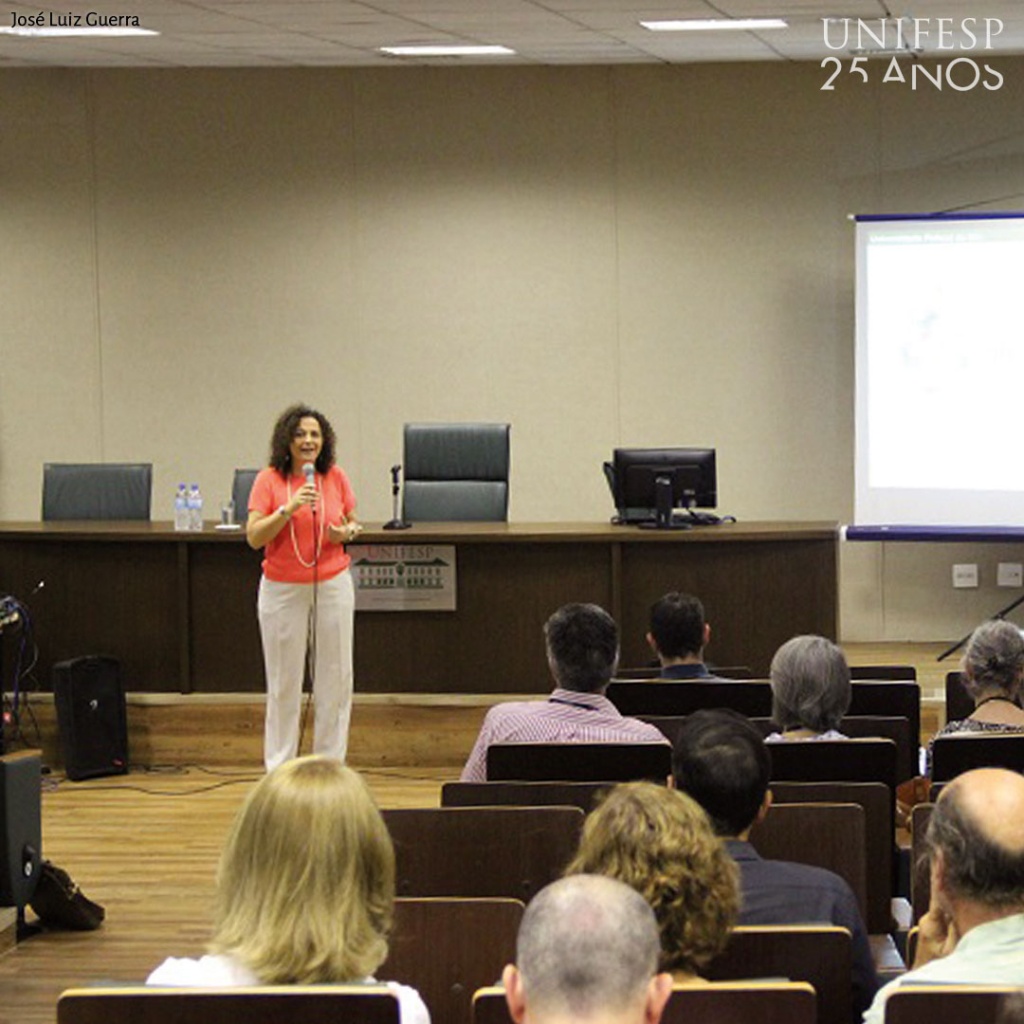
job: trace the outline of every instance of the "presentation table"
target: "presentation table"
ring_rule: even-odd
[[[457,607],[450,611],[357,611],[355,649],[357,691],[380,693],[540,693],[550,688],[541,627],[554,609],[568,602],[594,602],[609,610],[621,626],[622,666],[642,665],[652,657],[644,639],[650,605],[666,591],[681,590],[701,597],[713,632],[707,659],[722,665],[744,665],[763,676],[778,645],[797,633],[818,633],[835,639],[838,623],[838,524],[829,522],[748,522],[663,531],[589,523],[432,523],[393,533],[369,524],[359,541],[377,551],[399,545],[451,545],[455,551]],[[36,675],[43,690],[50,690],[53,663],[80,655],[101,654],[119,659],[126,690],[140,692],[225,693],[263,691],[264,681],[256,610],[261,554],[249,548],[241,531],[176,532],[166,522],[9,522],[0,525],[0,594],[13,594],[30,608],[39,655]]]

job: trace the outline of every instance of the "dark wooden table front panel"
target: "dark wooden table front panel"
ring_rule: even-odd
[[[744,664],[763,675],[776,647],[795,632],[815,632],[835,638],[837,626],[837,529],[832,523],[734,524],[670,534],[597,524],[421,524],[400,536],[368,528],[363,542],[455,544],[457,551],[458,610],[454,612],[360,613],[356,625],[356,688],[365,692],[538,693],[550,687],[542,640],[542,624],[555,608],[570,601],[592,601],[610,609],[622,626],[622,664],[640,664],[650,657],[644,643],[649,605],[666,590],[695,592],[705,602],[713,633],[709,657],[721,664]],[[40,654],[37,678],[46,690],[53,662],[85,654],[106,654],[120,659],[127,689],[145,692],[259,692],[264,684],[255,606],[261,559],[238,533],[175,534],[168,523],[9,523],[0,525],[0,593],[11,593],[31,607]],[[32,595],[40,579],[46,587]]]

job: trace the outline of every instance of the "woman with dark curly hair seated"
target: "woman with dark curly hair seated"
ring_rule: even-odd
[[[651,905],[660,928],[662,952],[660,970],[672,973],[675,983],[700,983],[700,971],[724,949],[739,911],[739,875],[721,840],[715,835],[703,809],[687,794],[652,783],[639,782],[617,785],[586,819],[578,852],[566,870],[566,874],[598,874],[622,881],[640,893]]]

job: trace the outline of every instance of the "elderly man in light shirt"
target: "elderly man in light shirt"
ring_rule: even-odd
[[[899,986],[914,984],[979,984],[1024,985],[1024,776],[1002,769],[986,768],[965,773],[944,788],[933,813],[926,836],[930,859],[931,899],[929,910],[921,919],[917,951],[912,969],[880,990],[864,1017],[865,1024],[883,1024],[885,999]]]

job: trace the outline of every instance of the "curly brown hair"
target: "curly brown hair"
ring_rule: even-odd
[[[695,974],[724,949],[739,912],[740,895],[738,870],[720,839],[715,835],[704,811],[692,798],[679,791],[646,781],[615,786],[586,820],[578,853],[566,870],[566,874],[598,874],[618,879],[640,892],[652,907],[660,927],[662,952],[660,970]]]
[[[333,428],[324,414],[302,403],[298,403],[289,407],[282,412],[275,424],[270,443],[269,465],[285,476],[293,472],[290,446],[294,435],[302,419],[308,417],[315,418],[319,423],[322,435],[323,443],[315,464],[318,473],[325,473],[334,465],[336,436]]]

